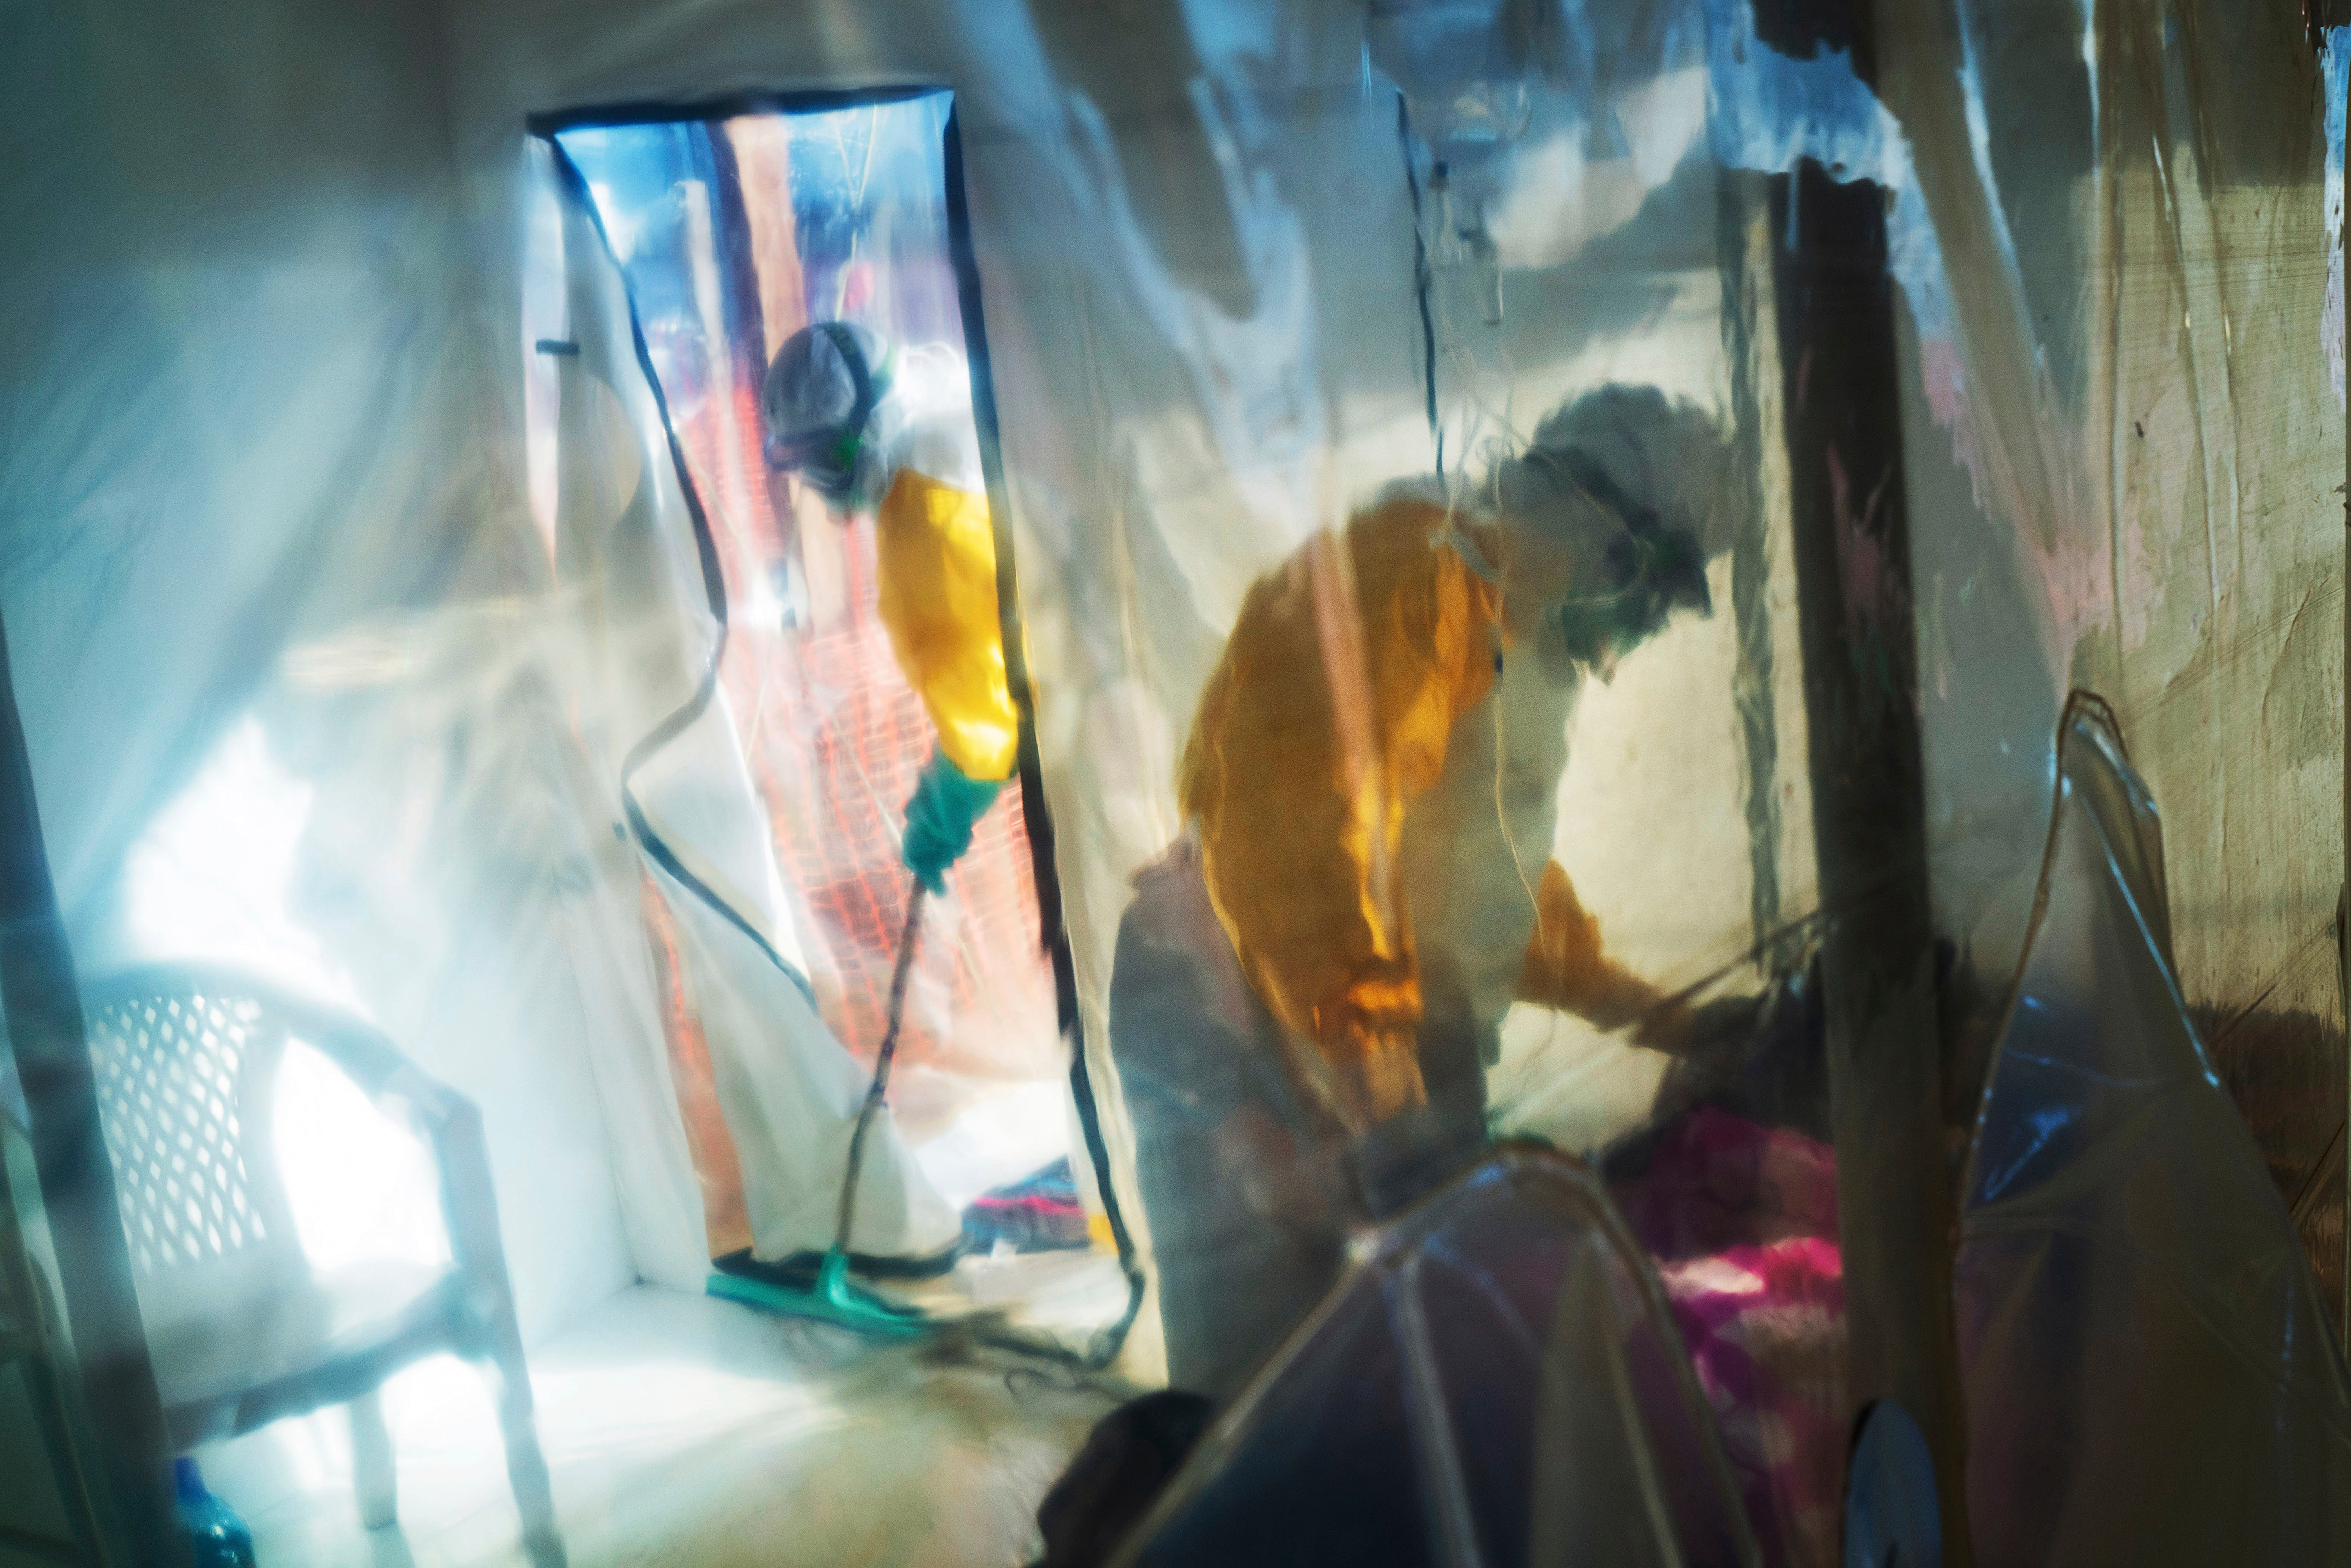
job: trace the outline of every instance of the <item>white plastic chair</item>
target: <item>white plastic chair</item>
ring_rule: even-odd
[[[395,1457],[377,1391],[409,1362],[446,1350],[486,1365],[492,1376],[526,1547],[538,1568],[565,1563],[503,1252],[480,1116],[472,1103],[422,1073],[372,1027],[229,972],[168,965],[120,973],[84,988],[88,1040],[144,1323],[173,1442],[184,1449],[333,1404],[348,1404],[361,1520],[373,1530],[396,1519]],[[274,1155],[272,1113],[277,1069],[290,1040],[304,1041],[343,1071],[382,1112],[414,1131],[434,1153],[452,1260],[441,1269],[389,1261],[314,1272],[298,1238]]]

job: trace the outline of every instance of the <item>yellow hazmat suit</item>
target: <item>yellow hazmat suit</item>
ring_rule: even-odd
[[[1360,1127],[1424,1102],[1416,1040],[1425,1008],[1413,919],[1398,869],[1407,811],[1444,776],[1457,726],[1491,693],[1503,652],[1520,639],[1499,591],[1444,541],[1446,513],[1431,501],[1399,498],[1357,517],[1342,535],[1323,535],[1253,587],[1205,693],[1179,768],[1179,803],[1199,828],[1203,875],[1214,907],[1254,989],[1284,1028],[1318,1048],[1341,1113]],[[1564,871],[1553,861],[1541,867],[1517,985],[1519,998],[1572,1010],[1606,1027],[1631,1020],[1656,1002],[1659,994],[1604,956],[1597,921],[1583,908]],[[1485,524],[1466,530],[1489,559],[1505,549],[1499,528]],[[1354,667],[1361,680],[1332,676]]]
[[[897,473],[876,514],[879,610],[902,672],[921,697],[939,734],[940,750],[966,778],[983,783],[1008,779],[1017,766],[1019,722],[1009,692],[1003,646],[991,519],[986,497],[904,467]]]

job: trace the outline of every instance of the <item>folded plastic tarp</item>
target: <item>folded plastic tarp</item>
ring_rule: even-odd
[[[2076,700],[2062,737],[2057,805],[2023,968],[1975,1134],[1956,1273],[1970,1444],[1968,1490],[1979,1563],[2321,1563],[2351,1555],[2351,1387],[2313,1274],[2283,1202],[2190,1025],[2174,976],[2158,821],[2100,705]]]
[[[1761,1563],[1702,1396],[1650,1265],[1589,1166],[1547,1151],[1508,1145],[1369,1238],[1361,1261],[1219,1421],[1119,1559],[1123,1568],[1180,1563],[1285,1565]]]

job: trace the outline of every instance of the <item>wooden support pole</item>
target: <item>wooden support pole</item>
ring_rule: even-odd
[[[2338,734],[2338,743],[2343,747],[2345,862],[2346,878],[2351,878],[2351,616],[2346,616],[2345,654],[2345,725]],[[2339,895],[2337,925],[2339,996],[2346,1023],[2351,1025],[2351,881],[2347,881]],[[2340,1329],[2343,1345],[2351,1349],[2351,1159],[2346,1159],[2344,1177],[2346,1192],[2343,1264],[2344,1298]],[[2351,593],[2351,419],[2346,419],[2346,482],[2343,491],[2345,513],[2345,587]],[[2351,4],[2344,0],[2327,0],[2325,25],[2335,26],[2351,22]],[[2339,222],[2343,257],[2351,258],[2351,201],[2343,201]],[[2351,1073],[2346,1073],[2346,1125],[2351,1125]],[[2346,312],[2345,351],[2351,356],[2351,312]],[[2345,114],[2351,118],[2351,80],[2346,80]],[[2319,43],[2321,22],[2313,20],[2313,47]]]
[[[1957,1218],[1943,1138],[1939,1042],[1894,292],[1887,264],[1887,191],[1867,181],[1840,182],[1808,160],[1771,183],[1771,215],[1820,896],[1827,1043],[1849,1333],[1848,1391],[1854,1414],[1878,1398],[1896,1399],[1927,1433],[1938,1471],[1945,1563],[1963,1568],[1969,1559],[1951,1273]]]

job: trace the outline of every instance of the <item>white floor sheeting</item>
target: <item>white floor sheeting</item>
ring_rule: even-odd
[[[574,1568],[889,1565],[925,1568],[1018,1564],[1035,1552],[1034,1507],[1114,1395],[1011,1356],[938,1357],[910,1347],[870,1347],[836,1330],[773,1318],[707,1298],[638,1287],[610,1300],[530,1354],[538,1425]],[[517,1523],[486,1385],[472,1367],[444,1357],[411,1367],[385,1386],[386,1409],[399,1449],[400,1526],[371,1533],[358,1524],[347,1426],[337,1409],[198,1450],[208,1483],[248,1520],[262,1568],[437,1568],[522,1563]],[[1117,1283],[1106,1258],[1005,1260],[1083,1272],[1087,1299]]]

